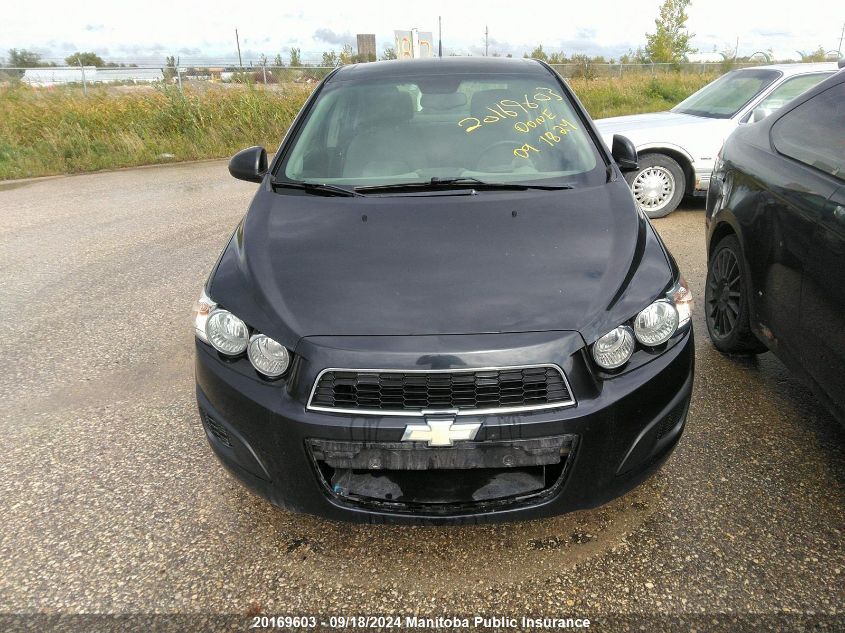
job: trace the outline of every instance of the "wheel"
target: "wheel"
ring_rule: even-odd
[[[639,166],[637,170],[627,173],[625,177],[629,184],[637,202],[649,218],[660,218],[666,216],[677,208],[685,192],[685,176],[683,170],[675,160],[663,154],[652,153],[642,155],[639,159]]]
[[[723,353],[738,354],[755,354],[768,350],[751,331],[750,322],[747,278],[738,240],[735,235],[728,235],[721,239],[714,250],[708,264],[707,278],[705,286],[705,317],[709,335],[715,347]]]

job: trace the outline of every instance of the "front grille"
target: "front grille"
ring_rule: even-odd
[[[415,414],[428,409],[455,409],[463,411],[530,410],[572,405],[574,400],[562,371],[556,365],[468,370],[424,371],[407,372],[328,369],[322,372],[316,381],[308,407],[314,409],[380,413],[387,411]]]

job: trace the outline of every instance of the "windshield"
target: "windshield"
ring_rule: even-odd
[[[276,173],[275,179],[355,187],[427,182],[453,178],[488,182],[562,184],[574,186],[604,182],[605,165],[571,102],[552,75],[430,75],[387,77],[377,80],[329,81],[321,92]]]
[[[730,118],[775,81],[781,75],[780,71],[770,70],[747,69],[730,72],[704,87],[674,107],[671,111],[681,113],[710,118]]]

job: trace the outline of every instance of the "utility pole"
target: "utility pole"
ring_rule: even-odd
[[[185,92],[183,91],[182,80],[180,70],[180,59],[181,58],[177,57],[176,62],[176,71],[178,84],[180,92]]]
[[[842,53],[842,46],[843,40],[845,37],[845,23],[843,23],[838,49],[838,55],[841,59]]]
[[[488,56],[489,32],[489,28],[485,25],[485,56]]]
[[[438,56],[442,59],[442,20],[441,16],[438,16],[438,28],[439,32],[438,37]]]
[[[85,66],[82,65],[82,57],[77,54],[76,60],[79,64],[79,68],[82,72],[82,94],[88,97],[88,83],[85,79]]]
[[[82,61],[81,56],[77,56],[77,60],[81,70],[81,74],[83,89],[84,96],[87,96],[87,84],[85,74],[85,70]]]
[[[237,50],[238,51],[239,65],[240,68],[243,68],[242,60],[241,56],[241,52],[240,48],[239,41],[238,29],[236,27],[235,31]]]

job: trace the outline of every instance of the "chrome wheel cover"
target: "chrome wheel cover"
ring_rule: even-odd
[[[637,174],[631,186],[635,198],[643,210],[650,211],[658,211],[667,205],[674,195],[676,185],[674,177],[668,169],[660,166],[651,166],[645,168]]]

